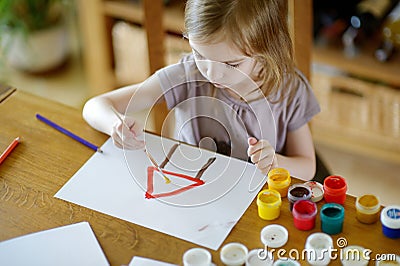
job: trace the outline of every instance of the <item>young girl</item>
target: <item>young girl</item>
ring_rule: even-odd
[[[194,53],[182,57],[181,63],[161,69],[142,83],[124,87],[90,99],[85,105],[83,111],[84,118],[92,127],[111,136],[116,146],[131,149],[143,148],[144,143],[136,138],[143,130],[131,114],[149,108],[159,101],[166,101],[168,109],[175,110],[177,138],[182,141],[215,150],[230,156],[251,161],[265,174],[273,167],[282,167],[288,169],[291,175],[306,180],[313,178],[315,171],[315,153],[311,134],[307,122],[321,110],[307,80],[294,66],[293,51],[287,23],[287,2],[279,0],[188,0],[186,4],[185,19],[186,36]],[[125,126],[121,123],[113,112],[111,106],[125,115]],[[125,127],[129,127],[129,133],[123,132]]]

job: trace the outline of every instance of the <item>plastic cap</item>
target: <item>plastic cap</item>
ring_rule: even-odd
[[[381,221],[383,225],[392,229],[400,229],[400,206],[395,205],[391,205],[384,208],[381,212]]]
[[[278,248],[284,246],[288,240],[288,233],[287,229],[283,226],[276,224],[272,224],[265,227],[261,230],[261,242],[268,247],[273,248]]]
[[[351,245],[346,247],[341,250],[341,259],[342,265],[347,266],[353,266],[351,265],[358,266],[364,266],[368,265],[370,258],[369,259],[369,254],[368,252],[366,253],[364,248],[360,246],[355,245]]]
[[[186,266],[210,266],[212,262],[211,253],[207,250],[203,248],[193,248],[186,251],[183,256],[183,265]]]
[[[274,262],[273,266],[300,266],[300,263],[294,260],[290,259],[278,259],[278,260]]]
[[[321,183],[314,181],[309,181],[303,184],[307,186],[311,189],[312,194],[311,199],[314,202],[318,202],[323,199],[324,193],[323,186]]]
[[[220,253],[220,258],[222,262],[226,265],[231,266],[236,266],[243,265],[245,262],[248,254],[248,250],[247,247],[240,243],[234,242],[233,243],[229,243],[223,246]]]
[[[272,253],[263,249],[254,249],[250,251],[249,252],[247,256],[245,265],[248,266],[272,266],[274,261]]]

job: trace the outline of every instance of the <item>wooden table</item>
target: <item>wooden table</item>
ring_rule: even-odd
[[[35,118],[35,114],[39,113],[53,121],[57,121],[70,130],[99,146],[109,137],[90,128],[83,120],[80,111],[55,102],[34,96],[17,90],[3,100],[0,104],[0,151],[4,150],[13,139],[18,136],[22,137],[22,141],[0,167],[0,241],[35,232],[83,221],[89,222],[105,254],[111,265],[128,264],[133,256],[141,256],[182,265],[181,259],[184,251],[197,245],[82,207],[52,197],[93,154],[92,150],[40,122]],[[320,231],[320,221],[317,217],[315,230],[305,232],[297,230],[294,226],[287,199],[284,197],[280,218],[271,222],[260,219],[257,214],[257,207],[254,201],[234,228],[224,243],[241,242],[251,249],[262,247],[259,234],[263,227],[273,222],[283,225],[289,230],[289,241],[283,248],[288,252],[292,249],[302,250],[309,234]],[[360,245],[373,251],[371,257],[381,253],[390,254],[400,252],[400,240],[390,239],[381,234],[381,222],[371,225],[360,224],[355,217],[355,197],[348,196],[345,205],[345,220],[343,232],[333,237],[334,242],[340,237],[345,237],[349,244]],[[219,251],[211,251],[215,264],[220,265]],[[331,265],[340,265],[340,260],[334,260]],[[318,207],[325,203],[321,201]],[[375,265],[371,260],[370,265]]]

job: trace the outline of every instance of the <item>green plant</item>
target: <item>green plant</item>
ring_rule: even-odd
[[[0,0],[0,56],[0,70],[5,69],[7,63],[11,57],[15,59],[15,54],[18,54],[17,58],[32,58],[29,56],[25,56],[25,51],[31,49],[37,53],[29,41],[31,34],[45,30],[57,25],[61,25],[65,24],[74,1],[72,0]],[[25,62],[22,68],[27,67]],[[23,42],[23,46],[19,45]],[[18,52],[10,52],[18,50]],[[18,62],[18,66],[22,65]],[[22,48],[24,52],[21,51]]]
[[[63,10],[64,0],[0,0],[0,32],[5,31],[18,31],[27,33],[45,28],[55,24],[62,18]]]

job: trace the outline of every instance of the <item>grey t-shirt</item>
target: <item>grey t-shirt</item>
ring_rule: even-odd
[[[216,150],[221,153],[241,159],[247,160],[247,139],[251,136],[257,139],[266,139],[275,149],[277,153],[284,154],[287,132],[296,130],[305,124],[321,110],[308,82],[300,72],[297,81],[290,86],[285,81],[279,94],[271,97],[258,99],[250,102],[246,102],[231,96],[226,90],[216,88],[202,76],[197,67],[192,55],[187,55],[181,59],[180,63],[162,69],[157,72],[168,108],[175,111],[176,129],[175,138],[190,144]],[[283,90],[287,93],[290,89],[296,91],[291,102],[286,96],[282,101],[276,102]]]

